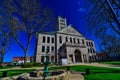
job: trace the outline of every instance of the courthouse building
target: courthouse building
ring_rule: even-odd
[[[61,62],[62,59],[66,59],[69,64],[72,63],[83,63],[90,62],[96,60],[96,51],[94,41],[92,40],[87,39],[71,25],[67,25],[67,21],[66,18],[58,17],[58,30],[53,32],[46,32],[42,33],[44,32],[38,34],[37,49],[35,55],[35,62],[43,62],[45,61],[46,49],[48,46],[49,50],[48,48],[49,60],[52,62],[56,62],[54,61]]]

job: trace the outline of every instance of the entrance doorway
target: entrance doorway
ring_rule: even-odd
[[[81,52],[79,50],[75,50],[75,61],[78,62],[82,62],[81,56]]]

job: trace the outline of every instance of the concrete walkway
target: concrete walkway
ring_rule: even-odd
[[[120,65],[116,65],[106,64],[92,63],[77,63],[73,64],[68,64],[68,66],[80,65],[93,66],[103,67],[110,68],[120,68]],[[44,67],[37,67],[25,68],[17,67],[13,67],[15,68],[4,69],[0,69],[0,71],[11,70],[16,70],[20,69],[18,70],[29,69],[36,69],[36,70],[40,69],[44,69]],[[49,66],[52,67],[58,67],[56,66]]]
[[[73,64],[69,64],[69,66],[76,65],[80,65],[93,66],[103,67],[110,68],[120,68],[120,65],[115,65],[107,64],[95,63],[81,63],[75,64],[77,63]]]
[[[74,74],[68,73],[65,79],[66,80],[84,80],[84,77],[82,75],[78,74]]]

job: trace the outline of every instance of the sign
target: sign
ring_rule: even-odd
[[[62,59],[62,64],[63,66],[68,64],[68,62],[66,58],[64,59]]]

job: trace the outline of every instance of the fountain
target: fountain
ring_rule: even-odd
[[[49,52],[49,47],[47,46],[46,50],[46,54],[45,58],[46,56],[46,61],[42,64],[46,65],[44,66],[44,70],[43,74],[44,78],[50,76],[50,73],[48,69],[48,65],[50,64],[49,59],[48,50]]]
[[[24,73],[20,75],[17,79],[18,80],[64,80],[65,77],[67,73],[63,70],[58,70],[54,71],[53,69],[53,71],[49,71],[48,66],[50,64],[49,60],[49,56],[48,51],[49,53],[49,47],[47,47],[46,50],[46,54],[45,59],[46,57],[44,64],[43,62],[44,66],[44,70],[37,70],[33,72],[28,73]]]

